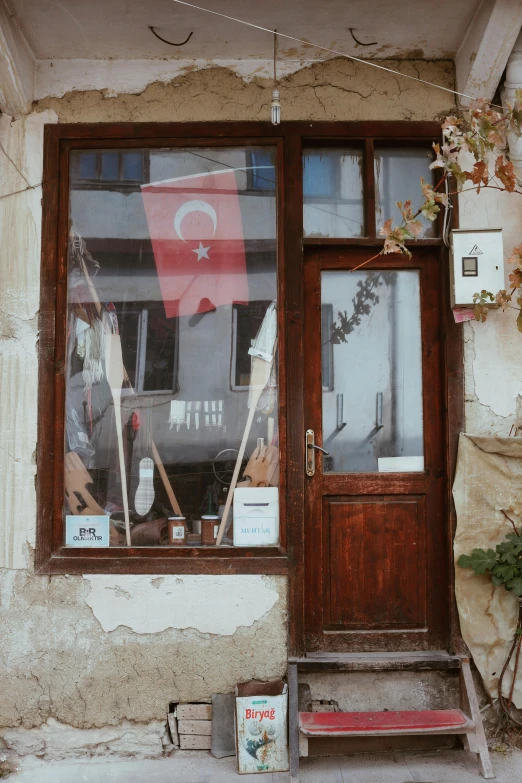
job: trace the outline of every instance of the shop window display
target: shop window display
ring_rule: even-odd
[[[66,393],[64,539],[68,547],[213,546],[275,546],[279,539],[278,504],[279,462],[277,359],[276,155],[272,148],[212,148],[71,152]]]

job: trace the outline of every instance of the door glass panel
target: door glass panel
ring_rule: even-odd
[[[400,223],[402,217],[400,211],[396,205],[397,201],[404,202],[411,199],[414,212],[422,202],[421,177],[430,184],[433,180],[433,174],[429,167],[434,158],[432,150],[424,148],[380,148],[375,151],[376,211],[377,231],[387,219],[393,218],[394,224]],[[436,224],[419,214],[418,218],[424,226],[423,237],[436,237]]]
[[[353,272],[344,270],[321,272],[322,340],[322,409],[323,445],[330,455],[323,458],[323,471],[339,473],[360,472],[406,472],[423,470],[423,426],[420,300],[419,275],[418,270]],[[323,315],[329,310],[334,314],[331,320]],[[331,357],[331,362],[325,361],[327,355]]]
[[[333,148],[308,150],[303,159],[303,189],[304,205],[303,209],[304,233],[305,237],[358,237],[364,235],[364,220],[362,166],[362,151],[356,148],[331,149]]]

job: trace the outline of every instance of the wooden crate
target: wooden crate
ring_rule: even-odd
[[[180,735],[180,749],[209,750],[211,749],[211,736],[191,735]]]
[[[212,704],[201,704],[195,703],[193,704],[178,704],[176,708],[176,713],[178,720],[205,720],[210,721],[212,718]]]
[[[191,704],[178,704],[176,708],[176,720],[180,746],[181,749],[207,750],[211,749],[212,718],[212,705],[201,703],[193,703]]]
[[[210,736],[212,728],[212,720],[178,720],[178,732],[182,735],[201,735]]]

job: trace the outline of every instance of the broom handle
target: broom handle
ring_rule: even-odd
[[[122,487],[126,536],[126,542],[127,546],[131,546],[130,522],[128,500],[127,489],[126,470],[123,447],[123,439],[121,417],[121,389],[112,389],[114,404],[119,457],[120,472]]]
[[[156,447],[152,438],[152,448],[154,460],[166,491],[173,510],[178,516],[182,516],[181,510],[165,470],[161,459]],[[101,317],[102,307],[100,301],[85,263],[83,257],[80,257],[80,262],[83,274],[92,297],[97,311]],[[124,374],[126,379],[128,379],[127,372],[124,366]],[[124,506],[128,502],[125,492]],[[130,545],[130,540],[127,541],[128,545]],[[125,485],[126,483],[126,475],[125,477]]]
[[[152,441],[152,451],[154,460],[166,491],[173,510],[178,516],[182,516],[181,509],[175,495],[156,447],[154,441]]]
[[[257,391],[257,398],[252,393],[251,405],[248,416],[243,437],[238,454],[225,506],[216,541],[216,546],[220,545],[223,538],[233,496],[250,431],[257,404],[263,390],[262,388]]]

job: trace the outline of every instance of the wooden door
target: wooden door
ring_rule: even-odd
[[[313,249],[305,258],[305,430],[313,430],[315,440],[328,454],[306,446],[307,460],[315,455],[315,474],[305,476],[305,644],[308,651],[426,650],[444,648],[447,643],[448,603],[445,509],[445,464],[441,334],[441,263],[439,253],[428,248],[416,249],[411,260],[397,256],[382,257],[360,269],[353,270],[372,254],[361,249]]]

